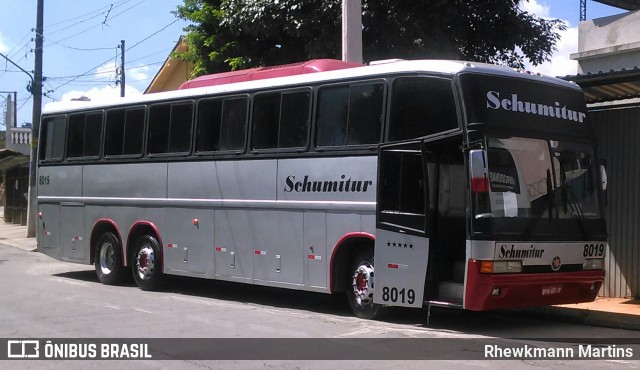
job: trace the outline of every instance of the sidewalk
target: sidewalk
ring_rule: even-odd
[[[592,303],[571,304],[558,306],[540,307],[517,311],[516,313],[531,316],[535,316],[590,325],[633,330],[640,331],[640,300],[620,298],[598,298]],[[2,207],[0,207],[0,243],[31,252],[37,251],[35,238],[26,238],[26,226],[8,224],[4,222]]]
[[[3,244],[22,249],[26,251],[32,251],[36,250],[36,242],[35,238],[27,238],[27,230],[26,226],[16,225],[4,222],[4,207],[0,206],[0,244]]]

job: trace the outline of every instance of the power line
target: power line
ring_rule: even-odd
[[[151,34],[138,42],[132,46],[126,49],[125,51],[128,51],[144,42],[150,38],[156,35],[172,25],[179,21],[181,19],[175,19],[175,20],[171,22],[162,28]]]
[[[51,43],[58,43],[83,34],[90,30],[99,26],[102,26],[106,24],[106,19],[102,21],[71,35],[58,40],[51,41]],[[107,11],[85,20],[81,21],[57,31],[47,32],[48,36],[49,36],[58,32],[78,25],[82,23],[87,20],[95,18],[102,15]],[[141,0],[135,4],[119,13],[111,17],[110,19],[113,19],[125,13],[144,2],[148,0]],[[50,46],[51,44],[45,45]],[[132,0],[127,0],[128,2]]]
[[[67,23],[73,21],[77,21],[70,25],[57,30],[52,30],[47,32],[49,35],[57,33],[76,26],[81,24],[89,20],[100,17],[104,15],[109,12],[110,9],[117,8],[133,0],[122,0],[119,2],[113,3],[108,6],[104,6],[94,11],[70,18],[66,20],[58,22],[54,24],[46,26],[49,31],[53,26],[60,24]],[[78,18],[87,16],[88,17],[78,21]],[[102,10],[108,8],[109,10]],[[102,25],[104,21],[100,23]]]
[[[22,109],[26,103],[30,101],[32,98],[32,96],[30,96],[20,105],[21,106],[17,108],[18,111]]]
[[[79,15],[77,15],[67,19],[50,24],[45,25],[45,28],[49,28],[49,29],[55,26],[73,21],[78,19],[78,18],[87,16],[92,15],[99,12],[100,14],[98,15],[104,14],[104,12],[106,11],[102,10],[110,7],[116,4],[119,4],[115,6],[120,6],[122,2],[126,3],[131,1],[133,0],[121,0],[116,2],[109,5],[103,6],[92,11]]]
[[[56,41],[51,41],[51,43],[55,44],[68,49],[79,51],[94,51],[105,50],[109,50],[113,49],[113,47],[109,47],[91,48],[81,48],[69,46]],[[46,46],[50,46],[52,44],[50,44]]]

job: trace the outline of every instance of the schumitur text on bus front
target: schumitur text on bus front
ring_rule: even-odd
[[[582,123],[583,123],[586,113],[576,111],[569,109],[565,106],[560,106],[560,103],[556,101],[553,105],[549,105],[533,102],[519,100],[517,93],[509,94],[509,98],[500,98],[500,92],[494,91],[488,91],[486,95],[487,99],[487,103],[486,107],[495,110],[503,109],[502,110],[552,117]]]

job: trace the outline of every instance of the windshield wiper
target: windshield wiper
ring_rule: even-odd
[[[547,206],[548,220],[550,224],[553,219],[554,202],[555,198],[555,192],[553,188],[552,189],[551,173],[549,169],[547,169],[547,174],[546,181],[547,193],[543,196],[547,197]],[[525,234],[525,240],[529,239],[533,233],[543,215],[545,210],[544,203],[541,203],[538,210],[535,214],[534,218],[527,227]]]
[[[563,189],[564,206],[564,210],[565,214],[570,211],[573,218],[577,219],[578,223],[583,234],[587,240],[590,239],[590,234],[584,223],[585,216],[579,201],[572,187],[568,183],[566,177],[566,173],[563,165],[561,163],[560,168],[561,185]]]

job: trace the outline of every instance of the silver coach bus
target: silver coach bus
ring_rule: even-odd
[[[364,66],[322,60],[206,76],[187,82],[180,90],[117,100],[111,103],[67,102],[46,108],[42,118],[38,167],[38,249],[58,260],[94,265],[100,282],[113,285],[132,275],[141,290],[160,290],[165,275],[181,275],[327,293],[344,292],[355,316],[378,318],[391,306],[419,307],[436,305],[478,310],[591,301],[596,297],[604,278],[603,261],[608,247],[602,211],[600,170],[582,92],[574,85],[560,80],[489,65],[451,61],[400,61]]]

